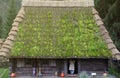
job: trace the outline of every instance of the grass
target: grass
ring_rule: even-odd
[[[4,68],[0,68],[0,72],[1,74],[4,70]]]
[[[1,78],[8,78],[9,71],[8,68],[0,68],[0,77],[2,75],[2,77]],[[5,72],[4,72],[5,71]],[[4,74],[3,73],[4,73]],[[3,74],[3,75],[2,74]]]

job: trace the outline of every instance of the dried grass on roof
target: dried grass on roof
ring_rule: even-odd
[[[106,57],[111,56],[111,55],[106,45],[102,39],[99,34],[99,30],[94,21],[91,8],[71,8],[62,8],[50,7],[25,7],[25,11],[26,13],[24,21],[20,24],[19,29],[18,35],[13,47],[12,50],[11,56],[17,56],[36,57]]]

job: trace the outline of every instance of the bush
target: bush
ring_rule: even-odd
[[[87,71],[84,71],[80,73],[79,78],[90,78],[86,72]]]
[[[120,78],[120,74],[118,70],[115,68],[109,68],[109,73],[114,75],[118,78]]]

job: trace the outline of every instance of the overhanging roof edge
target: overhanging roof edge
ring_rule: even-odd
[[[105,27],[103,22],[96,9],[94,7],[93,10],[93,15],[96,23],[99,27],[101,33],[100,33],[102,37],[106,43],[108,47],[108,49],[112,52],[113,58],[117,58],[115,59],[120,60],[120,52],[119,51],[114,44],[108,32]]]

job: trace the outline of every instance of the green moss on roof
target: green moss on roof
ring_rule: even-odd
[[[99,30],[95,23],[94,18],[93,20],[92,9],[90,8],[66,8],[42,7],[25,7],[25,13],[26,13],[24,21],[19,25],[19,30],[18,35],[15,42],[14,41],[14,45],[11,51],[12,51],[11,56],[14,57],[18,56],[32,57],[76,57],[106,57],[111,56],[111,55],[105,43],[102,39],[99,34]]]

